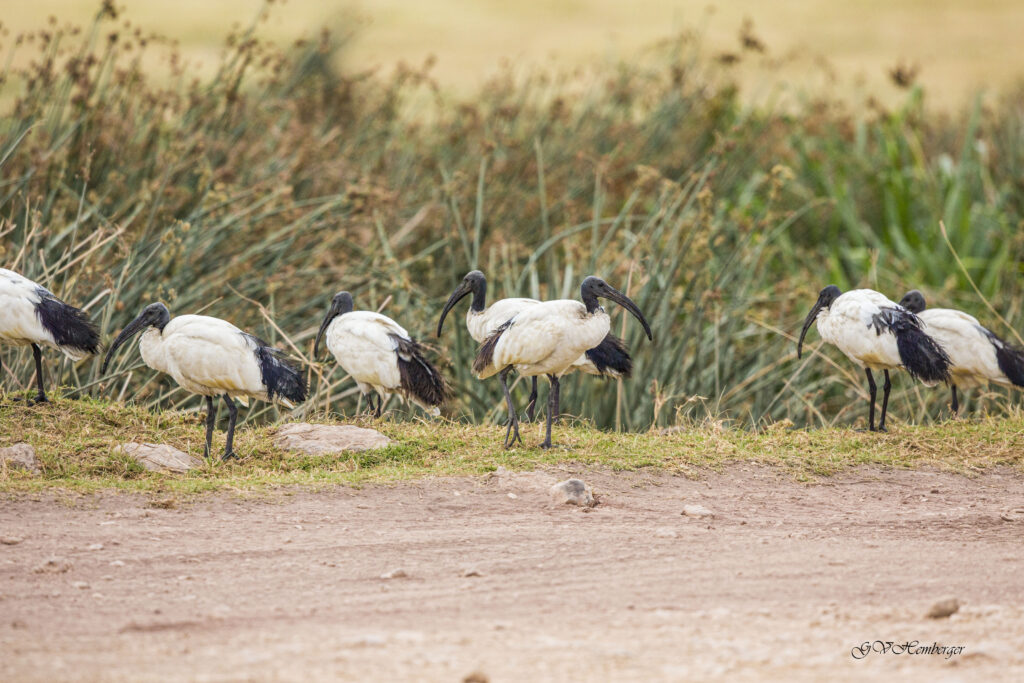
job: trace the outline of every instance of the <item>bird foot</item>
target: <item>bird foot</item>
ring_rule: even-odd
[[[523,443],[521,436],[518,429],[518,422],[510,419],[506,422],[507,428],[504,444],[506,450],[511,449],[517,441],[521,444]]]
[[[237,453],[233,452],[227,452],[223,454],[222,459],[221,457],[222,462],[231,459],[238,459]]]
[[[27,405],[35,405],[49,403],[49,399],[45,395],[39,394],[33,397],[23,396],[15,396],[11,397],[11,400],[16,403],[23,403]]]

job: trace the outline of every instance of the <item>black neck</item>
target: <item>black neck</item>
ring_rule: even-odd
[[[582,300],[588,313],[592,314],[601,308],[596,295],[590,291],[584,291],[582,294]]]
[[[480,280],[474,281],[473,292],[473,296],[470,308],[471,312],[480,313],[486,308],[486,281]]]

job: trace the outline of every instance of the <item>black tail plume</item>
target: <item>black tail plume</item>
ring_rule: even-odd
[[[609,332],[599,345],[585,352],[587,357],[595,366],[601,375],[605,375],[628,378],[631,374],[633,365],[631,357],[623,341]]]
[[[995,349],[999,368],[1014,385],[1024,387],[1024,348],[1009,344],[989,330],[983,329]]]
[[[428,406],[439,406],[447,399],[448,391],[444,380],[439,371],[424,358],[422,346],[415,341],[392,334],[390,336],[396,343],[401,386],[406,395]]]
[[[482,344],[474,360],[473,369],[475,373],[480,374],[490,367],[493,361],[493,356],[496,346],[502,335],[511,325],[512,321],[510,319],[494,330]]]
[[[39,289],[40,300],[36,307],[36,313],[42,325],[53,337],[58,346],[71,348],[89,354],[97,354],[100,349],[100,337],[98,328],[85,312],[61,301],[46,290]]]
[[[914,378],[927,382],[950,382],[950,359],[945,350],[931,337],[924,332],[921,320],[914,314],[902,308],[885,307],[872,318],[872,325],[879,335],[886,329],[895,335],[902,365]]]
[[[301,403],[306,399],[307,389],[301,365],[258,338],[251,335],[246,335],[255,343],[254,353],[260,365],[262,381],[267,390],[268,399],[273,400],[275,395],[282,397],[294,403]]]

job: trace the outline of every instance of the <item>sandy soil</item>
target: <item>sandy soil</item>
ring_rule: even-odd
[[[656,474],[557,471],[278,495],[256,501],[222,494],[166,510],[141,496],[21,497],[0,500],[0,680],[461,680],[475,672],[492,681],[532,680],[857,679],[898,675],[905,680],[1022,679],[1024,670],[1024,518],[1008,509],[1024,507],[1024,477],[1007,471],[971,478],[935,473],[862,470],[815,485],[800,484],[771,470],[739,466],[695,480]],[[601,504],[590,511],[548,504],[546,486],[571,474],[581,474],[601,495]],[[960,656],[873,654],[857,661],[851,648],[878,639],[966,647]],[[950,595],[964,605],[949,619],[926,619],[931,604]],[[715,517],[699,519],[680,514],[690,503],[706,506]],[[396,569],[408,573],[405,578],[380,578]]]

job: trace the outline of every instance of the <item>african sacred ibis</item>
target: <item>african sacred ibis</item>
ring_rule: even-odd
[[[99,351],[100,339],[97,327],[82,310],[69,305],[58,299],[47,289],[13,271],[0,268],[0,343],[18,346],[31,345],[34,357],[38,392],[34,402],[42,403],[47,401],[43,385],[42,359],[40,344],[59,350],[73,361],[78,361]]]
[[[445,318],[451,309],[463,298],[472,293],[471,304],[466,316],[466,325],[471,337],[478,343],[483,343],[503,324],[524,310],[542,302],[529,298],[511,298],[498,300],[486,307],[486,278],[480,270],[474,270],[468,273],[446,302],[438,323],[437,336],[440,337]],[[632,369],[632,360],[622,340],[609,332],[596,347],[587,350],[577,358],[570,370],[577,370],[590,374],[609,377],[629,377]],[[532,421],[537,395],[537,375],[531,378],[531,393],[528,400],[527,418]],[[506,379],[503,373],[498,378],[504,383]]]
[[[158,302],[144,307],[138,316],[125,327],[111,345],[104,359],[101,373],[105,374],[109,362],[116,349],[142,330],[139,349],[146,366],[169,375],[186,391],[205,396],[207,409],[205,456],[210,456],[215,418],[214,396],[221,396],[229,411],[229,422],[223,459],[234,457],[233,442],[238,410],[234,399],[251,397],[266,401],[278,400],[289,407],[306,399],[306,386],[299,364],[260,339],[241,330],[225,320],[201,315],[181,315],[172,319],[166,305]]]
[[[923,294],[916,289],[904,294],[900,304],[919,317],[927,325],[928,333],[943,347],[950,357],[950,365],[952,400],[951,407],[954,417],[959,411],[957,387],[965,389],[986,384],[991,381],[1004,386],[1024,387],[1024,349],[1010,345],[967,313],[951,309],[927,308]]]
[[[581,284],[581,300],[558,300],[543,302],[527,308],[499,327],[482,345],[474,362],[474,370],[481,379],[496,374],[507,375],[513,366],[523,376],[546,375],[551,383],[549,395],[545,440],[540,447],[551,448],[551,426],[558,403],[559,378],[574,367],[581,355],[599,345],[610,332],[610,317],[598,303],[599,297],[614,301],[623,306],[640,321],[649,339],[654,340],[650,328],[640,309],[633,301],[598,277],[589,276]],[[508,390],[503,381],[510,422],[505,441],[506,449],[519,440],[518,423]]]
[[[318,332],[314,348],[314,357],[318,357],[319,343],[326,333],[328,348],[340,366],[356,381],[362,395],[366,397],[371,410],[373,406],[372,391],[377,393],[377,404],[374,414],[379,418],[384,403],[392,393],[397,393],[435,416],[440,414],[439,407],[447,398],[447,389],[443,377],[424,357],[421,345],[411,338],[407,331],[390,318],[372,311],[355,311],[353,299],[350,293],[343,291],[336,294]]]
[[[871,370],[883,370],[885,378],[882,408],[877,430],[886,431],[885,423],[891,383],[888,371],[903,368],[914,377],[926,384],[949,381],[950,360],[943,348],[924,331],[922,321],[915,315],[878,292],[867,289],[852,290],[844,293],[834,284],[821,290],[816,303],[805,320],[798,343],[797,354],[801,357],[803,340],[812,323],[817,322],[817,329],[823,340],[836,346],[854,363],[865,370],[870,392],[869,429],[876,432],[874,418],[877,389]]]

